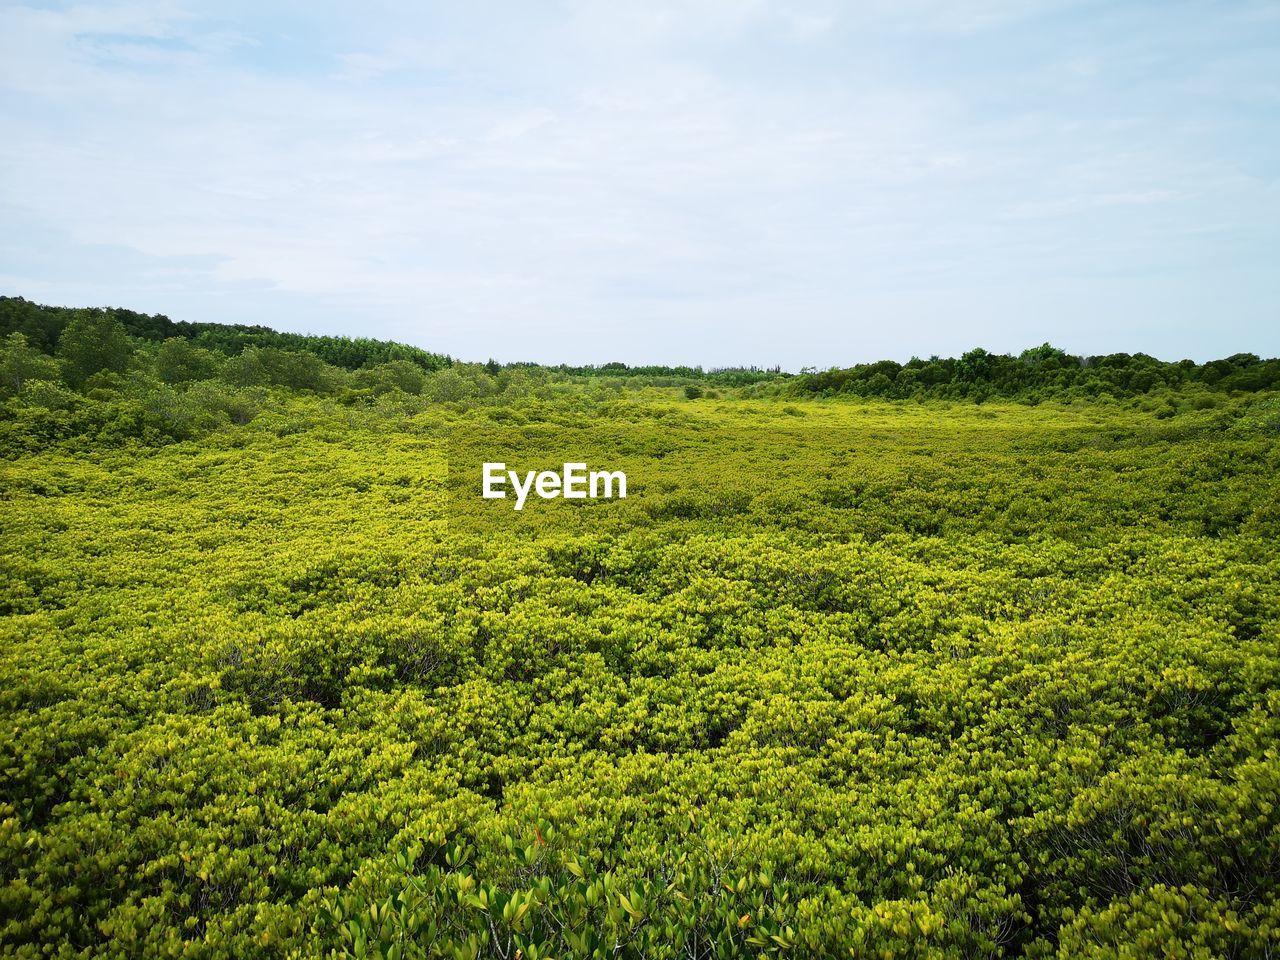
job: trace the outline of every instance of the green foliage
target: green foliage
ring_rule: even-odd
[[[218,356],[211,351],[192,345],[189,341],[178,338],[171,338],[164,341],[156,353],[155,362],[155,373],[158,379],[167,384],[174,385],[213,378],[218,372],[220,365]]]
[[[1242,432],[1253,432],[1275,436],[1280,434],[1280,396],[1269,395],[1250,404],[1244,411],[1235,428]]]
[[[26,338],[22,333],[12,332],[0,345],[0,395],[9,396],[19,394],[32,383],[37,381],[58,382],[60,372],[58,366],[51,358],[28,346]]]
[[[0,334],[7,338],[14,333],[22,333],[29,345],[47,354],[51,354],[55,351],[58,339],[74,311],[67,309],[47,308],[18,297],[0,296]]]
[[[119,308],[86,312],[117,321],[129,337],[142,341],[158,342],[180,339],[225,356],[235,356],[250,348],[261,348],[312,355],[330,366],[351,370],[397,361],[409,362],[425,371],[440,369],[451,364],[450,358],[404,344],[368,339],[283,333],[266,327],[225,324],[176,322],[163,315],[147,315]],[[37,349],[51,353],[68,324],[87,311],[38,305],[16,297],[0,297],[0,337],[21,331]]]
[[[1122,403],[1099,399],[1029,404],[758,397],[752,383],[686,402],[683,382],[634,384],[628,371],[578,376],[538,367],[458,364],[434,372],[396,359],[348,372],[305,353],[258,345],[216,359],[167,343],[158,324],[122,371],[98,370],[73,388],[36,377],[0,402],[0,955],[23,957],[918,957],[1256,957],[1280,952],[1280,451],[1275,441],[1275,396],[1183,383]],[[479,497],[479,464],[495,459],[529,470],[577,460],[628,472],[625,501],[531,501],[520,514]],[[1080,369],[1073,360],[1041,347],[1013,361],[1023,368]],[[1002,367],[1000,357],[971,355],[968,376]],[[878,367],[890,384],[931,364]],[[3,349],[38,367],[29,344],[10,338]]]
[[[957,358],[913,359],[905,365],[887,360],[791,376],[778,369],[671,366],[631,366],[617,361],[597,366],[542,367],[534,364],[466,364],[404,344],[366,339],[290,334],[259,326],[181,322],[122,309],[80,310],[42,306],[18,298],[0,297],[0,336],[24,335],[30,347],[51,354],[70,324],[97,324],[111,328],[109,360],[86,338],[74,332],[67,348],[82,359],[66,365],[65,382],[78,389],[99,369],[124,372],[130,350],[144,354],[150,375],[172,387],[222,376],[234,386],[281,387],[333,395],[349,406],[373,402],[397,392],[439,403],[467,405],[503,397],[512,381],[520,386],[504,400],[527,394],[530,380],[574,386],[569,392],[669,390],[689,398],[720,399],[720,389],[739,397],[852,395],[865,398],[970,400],[1009,399],[1033,404],[1048,401],[1089,401],[1101,397],[1159,404],[1157,416],[1171,417],[1183,409],[1204,409],[1226,394],[1272,390],[1280,383],[1280,359],[1264,360],[1253,354],[1240,354],[1198,365],[1190,361],[1162,362],[1144,354],[1078,357],[1046,344],[1023,351],[1018,357],[996,355],[978,347]],[[119,332],[127,334],[121,359]]]
[[[100,371],[122,373],[127,367],[131,348],[123,326],[113,315],[100,311],[79,311],[67,324],[58,340],[57,353],[62,361],[65,379],[72,386],[79,387]]]
[[[472,852],[466,844],[415,843],[395,857],[396,872],[388,879],[359,878],[353,891],[330,899],[321,915],[314,942],[317,952],[336,942],[336,957],[559,957],[624,958],[729,957],[765,953],[796,946],[796,931],[791,927],[790,890],[784,885],[775,887],[767,872],[738,873],[705,850],[696,857],[658,858],[642,874],[625,880],[613,870],[598,870],[561,846],[554,826],[544,820],[526,833],[508,833],[497,876],[477,872],[470,863]]]
[[[294,390],[304,390],[322,393],[331,391],[338,382],[338,373],[313,354],[286,351],[273,348],[248,347],[238,355],[231,358],[225,364],[223,376],[231,384],[242,387],[267,386],[279,386]]]
[[[735,368],[713,368],[705,371],[702,367],[649,365],[633,367],[621,362],[613,362],[598,366],[579,366],[559,365],[553,370],[576,377],[591,378],[606,377],[657,382],[669,385],[677,381],[694,380],[728,386],[747,386],[787,379],[789,375],[782,372],[780,368],[762,369],[757,367]]]
[[[397,360],[358,370],[352,380],[354,385],[371,390],[375,394],[383,394],[396,390],[415,396],[422,394],[427,382],[427,378],[420,368],[408,361]]]
[[[1253,354],[1241,354],[1200,365],[1187,360],[1169,364],[1143,354],[1076,357],[1046,343],[1022,352],[1018,357],[991,354],[980,348],[968,352],[958,359],[913,359],[905,365],[884,361],[805,375],[795,386],[801,392],[904,399],[913,398],[985,399],[995,397],[1037,402],[1052,398],[1140,397],[1159,389],[1193,387],[1217,392],[1266,390],[1280,385],[1280,359],[1262,360]]]

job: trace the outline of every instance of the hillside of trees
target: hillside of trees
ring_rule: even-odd
[[[400,343],[368,339],[283,333],[263,326],[175,321],[161,314],[149,315],[122,308],[70,308],[39,305],[17,297],[0,297],[0,335],[22,334],[29,345],[45,353],[55,353],[68,326],[75,324],[118,338],[119,332],[134,340],[156,344],[174,340],[186,341],[192,346],[230,357],[252,348],[314,355],[326,364],[349,371],[399,361],[407,362],[429,373],[451,364],[451,358]]]

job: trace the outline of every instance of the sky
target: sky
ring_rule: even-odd
[[[1048,341],[1073,353],[1146,352],[1165,359],[1280,354],[1280,0],[1085,2],[1078,0],[565,0],[561,2],[105,2],[84,4],[3,0],[0,16],[0,292],[54,305],[115,305],[183,320],[266,324],[282,330],[397,339],[468,360],[830,367],[881,359],[956,355],[974,347],[1012,353]]]

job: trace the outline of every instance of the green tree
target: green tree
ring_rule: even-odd
[[[963,354],[957,365],[958,380],[969,382],[975,382],[989,379],[994,359],[990,353],[982,348],[976,348]]]
[[[194,345],[187,340],[179,338],[170,338],[164,341],[157,352],[155,363],[155,375],[163,382],[169,384],[177,384],[209,379],[216,375],[218,367],[217,356],[210,351]]]
[[[258,348],[249,347],[227,361],[223,369],[222,376],[230,384],[241,387],[256,386],[264,386],[270,383],[269,372]]]
[[[13,332],[0,345],[0,390],[6,395],[13,395],[21,392],[27,383],[38,380],[57,381],[59,371],[56,363],[48,356],[29,346],[26,337],[21,333]]]
[[[431,398],[439,402],[459,402],[469,399],[475,395],[475,384],[462,377],[454,368],[446,368],[433,374],[426,389]]]
[[[1036,347],[1026,349],[1019,355],[1019,359],[1025,364],[1031,366],[1042,366],[1055,368],[1069,365],[1072,358],[1068,356],[1066,352],[1046,342]]]
[[[360,387],[370,389],[379,394],[398,389],[406,393],[416,395],[421,394],[426,382],[426,375],[418,365],[406,360],[396,360],[370,367],[362,368],[353,374],[353,382]]]
[[[84,311],[77,314],[69,323],[59,339],[57,353],[62,360],[64,377],[69,384],[78,388],[90,377],[99,371],[124,372],[127,366],[131,349],[123,324],[116,318],[102,311]]]

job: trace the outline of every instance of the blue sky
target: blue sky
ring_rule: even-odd
[[[395,338],[468,359],[822,366],[986,348],[1014,352],[1047,340],[1076,353],[1139,352],[1201,360],[1240,351],[1280,355],[1280,1],[868,0],[857,3],[740,0],[531,3],[16,3],[0,5],[0,291],[55,304],[123,306],[189,320],[264,323],[281,329]]]

